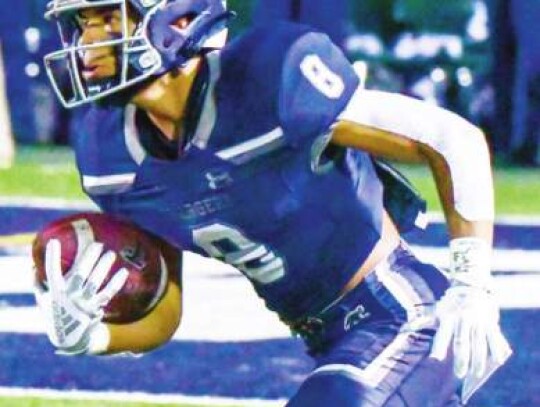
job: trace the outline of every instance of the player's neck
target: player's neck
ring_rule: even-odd
[[[145,111],[148,116],[155,126],[159,128],[166,137],[171,140],[175,140],[182,136],[179,131],[183,126],[183,122],[185,115],[185,109],[192,85],[194,79],[196,75],[199,64],[199,60],[194,60],[178,72],[171,72],[164,75],[146,87],[135,96],[132,101],[137,107]]]

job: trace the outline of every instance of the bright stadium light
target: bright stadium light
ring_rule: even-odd
[[[464,87],[468,87],[472,85],[473,81],[473,77],[470,69],[466,67],[461,67],[457,69],[456,74],[457,79],[460,86]]]

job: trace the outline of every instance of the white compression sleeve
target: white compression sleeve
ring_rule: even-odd
[[[427,145],[444,157],[450,170],[452,180],[455,209],[468,221],[494,220],[494,201],[489,151],[481,130],[456,114],[437,106],[403,95],[359,88],[337,120],[349,121],[391,132]]]

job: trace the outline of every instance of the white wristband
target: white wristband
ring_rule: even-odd
[[[110,341],[110,333],[108,328],[105,323],[100,322],[91,330],[89,340],[87,353],[93,355],[105,353],[107,351]]]
[[[468,285],[487,289],[491,289],[491,247],[484,239],[475,237],[464,237],[454,239],[450,241],[450,278],[456,282]]]

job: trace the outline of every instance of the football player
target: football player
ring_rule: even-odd
[[[83,189],[105,212],[121,216],[168,241],[173,247],[216,258],[241,270],[268,307],[303,338],[316,365],[287,406],[459,406],[512,352],[499,327],[499,309],[493,297],[490,264],[494,210],[490,159],[483,133],[469,122],[441,108],[400,95],[366,89],[348,61],[327,36],[308,27],[286,22],[255,26],[225,46],[226,26],[232,14],[221,0],[53,0],[45,15],[58,23],[63,48],[44,59],[54,89],[65,106],[91,105],[74,143]],[[100,322],[100,308],[118,287],[106,287],[92,302],[79,293],[60,289],[44,309],[52,326],[48,335],[59,350],[71,354],[89,353],[142,352],[166,342],[180,323],[180,284],[171,279],[167,293],[152,312],[134,324],[116,325]],[[400,234],[420,224],[422,204],[407,183],[392,168],[380,162],[380,158],[427,164],[433,172],[450,233],[450,270],[448,274],[418,260]],[[53,284],[64,285],[58,271],[59,246],[49,244],[47,267]],[[107,267],[92,250],[84,276]],[[65,321],[78,321],[80,329],[73,330]]]

